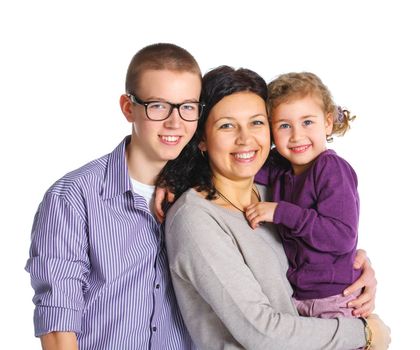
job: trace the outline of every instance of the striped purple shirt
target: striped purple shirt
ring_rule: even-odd
[[[153,217],[144,198],[132,191],[125,158],[125,146],[131,141],[128,136],[113,152],[68,174],[54,184],[46,193],[35,216],[32,232],[32,241],[26,269],[31,274],[31,282],[35,292],[33,300],[35,305],[34,320],[36,337],[52,331],[71,331],[76,332],[80,349],[195,349],[181,317],[169,275],[164,239],[163,228]]]

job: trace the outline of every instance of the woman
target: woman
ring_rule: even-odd
[[[267,94],[265,81],[254,72],[242,69],[236,71],[228,67],[220,67],[204,75],[202,98],[207,106],[199,123],[196,137],[176,163],[167,168],[163,174],[163,182],[172,187],[176,194],[186,191],[169,210],[166,221],[166,242],[172,278],[180,308],[186,324],[196,345],[201,349],[348,349],[366,346],[369,336],[364,333],[370,328],[373,332],[373,344],[375,349],[387,349],[389,333],[387,327],[374,315],[368,319],[368,329],[360,319],[322,319],[299,317],[291,299],[292,290],[286,278],[287,262],[280,240],[271,225],[265,224],[253,231],[244,217],[244,208],[266,196],[264,188],[255,186],[253,182],[255,175],[262,166],[270,149],[270,134],[265,102]]]

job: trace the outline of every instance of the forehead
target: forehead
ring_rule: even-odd
[[[314,95],[307,95],[302,97],[298,96],[276,104],[271,113],[272,119],[281,118],[288,118],[299,117],[309,115],[313,115],[324,114],[323,106],[323,102],[318,96]]]
[[[137,86],[137,90],[136,93],[143,99],[155,98],[166,99],[172,102],[182,101],[190,99],[198,99],[201,91],[201,78],[199,74],[187,71],[161,70],[157,70],[147,69],[141,73]]]
[[[222,117],[237,118],[248,117],[256,115],[266,115],[266,106],[264,100],[258,95],[252,92],[238,92],[233,94],[226,96],[220,100],[217,104],[214,105],[210,112],[209,117],[224,118]]]

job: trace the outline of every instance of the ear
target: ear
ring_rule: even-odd
[[[207,151],[207,146],[205,140],[202,140],[198,145],[198,149],[199,147],[200,151],[204,152]]]
[[[333,118],[333,113],[328,113],[326,116],[325,125],[326,135],[328,136],[332,134],[333,126],[334,116]]]
[[[133,104],[129,98],[126,94],[122,94],[120,98],[120,106],[121,110],[125,117],[126,117],[127,121],[131,123],[135,121],[135,117],[133,111]]]

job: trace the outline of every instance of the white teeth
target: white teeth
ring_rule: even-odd
[[[297,147],[293,147],[292,149],[296,151],[300,151],[305,149],[309,147],[307,146],[301,146]]]
[[[165,141],[170,142],[174,142],[178,141],[179,137],[180,136],[161,136],[161,138]]]
[[[241,153],[237,153],[233,156],[235,156],[235,158],[244,159],[249,159],[253,157],[255,155],[255,151],[251,151],[253,152]]]

